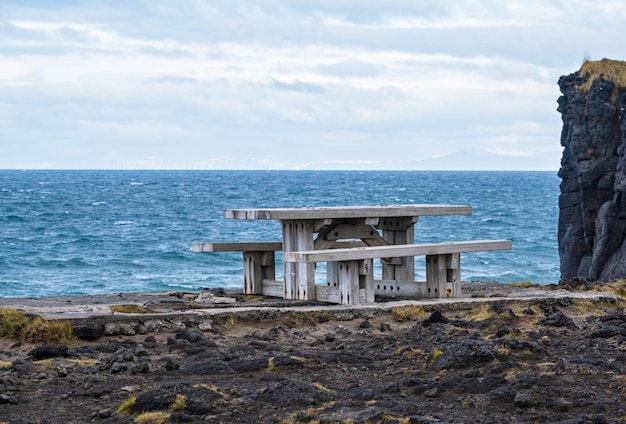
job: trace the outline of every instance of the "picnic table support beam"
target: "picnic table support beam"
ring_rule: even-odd
[[[414,225],[418,220],[418,216],[413,217],[385,218],[380,220],[378,226],[382,231],[382,238],[386,241],[388,245],[409,244],[414,243],[415,236]],[[410,256],[408,257],[382,259],[382,274],[383,280],[415,280],[415,266],[414,257]]]

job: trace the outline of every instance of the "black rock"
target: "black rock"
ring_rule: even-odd
[[[241,360],[237,359],[228,362],[228,366],[234,371],[239,373],[256,371],[269,368],[269,363],[267,358],[257,358],[250,360]]]
[[[525,390],[518,392],[515,396],[514,401],[514,405],[517,407],[529,407],[533,405],[534,393],[530,390]]]
[[[169,359],[165,361],[164,368],[169,371],[174,371],[180,368],[180,365],[170,359]]]
[[[168,410],[175,401],[176,399],[176,393],[159,390],[153,390],[142,393],[136,397],[134,404],[129,409],[129,413],[134,414],[152,411]]]
[[[542,325],[557,327],[567,327],[572,329],[576,329],[578,328],[572,319],[568,317],[560,311],[556,312],[539,320],[538,323]]]
[[[17,397],[4,394],[0,394],[0,404],[17,404],[18,402]]]
[[[114,362],[110,368],[110,372],[111,374],[115,374],[123,372],[127,370],[128,368],[129,367],[125,364],[120,362]]]
[[[75,336],[80,339],[95,339],[99,338],[103,336],[105,331],[105,326],[103,322],[99,324],[86,325],[78,326],[74,326],[73,331]]]
[[[448,323],[449,321],[443,314],[440,310],[434,310],[429,317],[422,322],[422,325],[427,326],[434,323]]]
[[[108,408],[98,411],[97,416],[102,419],[109,418],[113,415],[114,411],[110,408]]]
[[[185,331],[179,332],[176,334],[176,338],[179,339],[183,339],[191,343],[195,343],[200,341],[205,340],[205,336],[199,331],[195,330],[187,330]]]
[[[265,403],[283,408],[288,407],[304,407],[311,406],[334,400],[334,396],[331,391],[321,389],[309,382],[293,379],[290,379],[269,385],[263,392],[259,394],[259,400]]]
[[[131,368],[131,373],[134,374],[144,374],[149,372],[150,370],[148,363],[141,363],[136,365]]]
[[[52,358],[57,357],[64,357],[68,356],[68,347],[64,345],[56,345],[52,346],[41,346],[35,348],[29,352],[29,356],[31,356],[33,360],[40,360]]]

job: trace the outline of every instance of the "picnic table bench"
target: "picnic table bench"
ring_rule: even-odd
[[[415,226],[420,216],[471,215],[471,205],[446,205],[415,204],[409,205],[250,209],[224,209],[224,218],[242,220],[279,220],[282,228],[282,242],[204,243],[193,243],[192,252],[242,251],[244,259],[244,293],[277,296],[287,299],[320,300],[344,304],[373,303],[375,294],[403,295],[426,297],[455,297],[460,295],[460,253],[511,249],[511,242],[504,240],[490,240],[444,243],[415,244]],[[415,282],[415,256],[426,256],[426,284]],[[281,250],[283,254],[284,281],[275,281],[275,252]],[[326,262],[326,286],[315,284],[315,267],[317,262]],[[382,280],[373,282],[373,261],[376,257],[382,262]]]
[[[336,282],[331,288],[329,284],[325,290],[318,290],[317,299],[344,304],[373,303],[375,294],[386,294],[416,297],[457,297],[461,294],[460,253],[500,250],[509,250],[513,247],[510,240],[480,240],[472,241],[359,247],[293,252],[285,252],[282,259],[286,262],[304,263],[331,262],[337,263],[338,272]],[[372,258],[390,258],[404,256],[422,256],[426,256],[426,284],[420,284],[413,281],[389,280],[382,280],[374,284],[372,268]]]
[[[192,244],[192,252],[243,252],[243,264],[244,294],[263,294],[263,281],[276,281],[275,251],[282,251],[282,242],[200,242]]]

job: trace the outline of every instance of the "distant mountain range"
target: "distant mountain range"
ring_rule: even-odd
[[[461,150],[448,155],[412,162],[411,169],[430,170],[556,170],[560,169],[560,160],[549,157],[518,156],[498,154],[479,150]]]
[[[517,156],[497,154],[486,151],[469,149],[459,151],[443,156],[421,160],[410,160],[389,162],[361,161],[347,162],[349,161],[315,162],[297,167],[297,169],[318,170],[444,170],[486,170],[520,170],[557,171],[560,167],[560,159],[552,157]]]

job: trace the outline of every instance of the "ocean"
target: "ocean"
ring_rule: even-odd
[[[101,170],[0,170],[0,297],[19,297],[175,290],[189,291],[215,287],[242,288],[242,262],[240,253],[191,253],[190,243],[200,241],[257,241],[280,240],[281,230],[278,221],[244,221],[223,219],[223,210],[231,208],[289,207],[407,204],[419,203],[472,205],[474,213],[469,216],[421,217],[415,227],[416,242],[455,241],[482,239],[511,239],[513,251],[469,253],[462,256],[462,280],[495,280],[502,283],[527,281],[539,284],[557,283],[560,277],[557,238],[559,179],[556,172],[442,171],[121,171]],[[417,279],[424,279],[424,261],[416,258]],[[277,266],[277,278],[282,278],[282,266]]]

